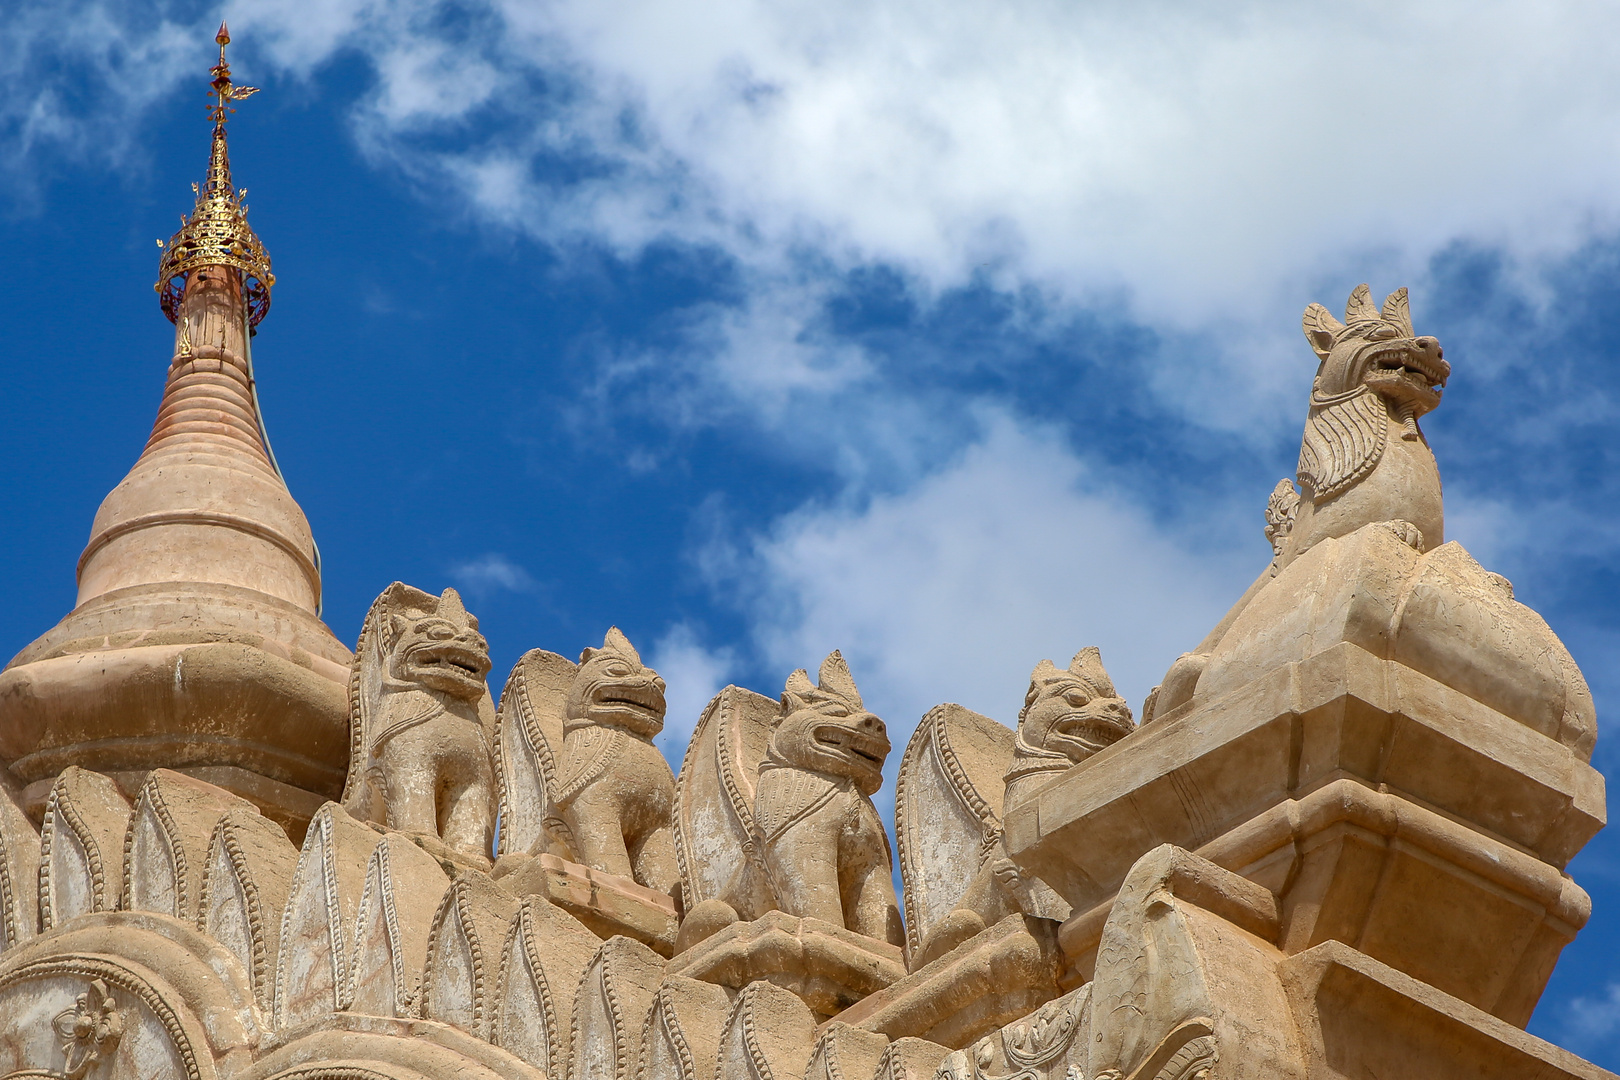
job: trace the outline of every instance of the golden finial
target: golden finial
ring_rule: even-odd
[[[250,331],[255,329],[268,310],[274,278],[267,253],[246,221],[245,188],[239,194],[232,184],[225,129],[233,104],[259,91],[256,87],[234,85],[224,51],[231,38],[224,22],[215,38],[221,48],[208,95],[216,99],[207,113],[214,126],[207,178],[202,185],[192,184],[198,199],[190,218],[182,217],[182,227],[163,248],[156,288],[165,314],[173,323],[179,316],[179,304],[191,272],[206,266],[229,266],[241,272]]]

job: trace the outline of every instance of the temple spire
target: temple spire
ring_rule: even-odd
[[[225,49],[231,38],[224,22],[215,38],[220,47],[219,61],[212,69],[210,97],[215,99],[206,112],[213,123],[210,160],[204,184],[192,186],[198,197],[192,213],[166,245],[160,240],[159,247],[163,249],[156,288],[165,315],[184,332],[181,307],[191,273],[205,266],[230,267],[240,272],[240,289],[246,309],[247,333],[252,334],[267,312],[274,279],[268,254],[246,220],[245,190],[233,187],[225,127],[236,103],[258,92],[258,88],[233,84]]]
[[[276,466],[261,423],[249,336],[269,305],[270,265],[232,182],[225,131],[233,104],[254,91],[234,84],[224,51],[229,31],[220,26],[220,57],[213,69],[212,148],[206,184],[198,187],[195,209],[163,251],[157,288],[164,312],[177,325],[163,395],[147,446],[126,476],[102,501],[78,565],[78,600],[74,609],[0,671],[0,761],[22,782],[39,785],[71,764],[129,779],[159,768],[192,772],[249,800],[298,836],[316,806],[341,794],[349,748],[347,684],[351,654],[320,620],[321,563],[309,523]]]

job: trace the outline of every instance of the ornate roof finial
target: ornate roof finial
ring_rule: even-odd
[[[231,39],[223,21],[216,37],[220,47],[219,61],[213,68],[210,95],[217,100],[207,110],[214,124],[210,162],[206,181],[198,191],[194,212],[165,246],[155,287],[165,314],[173,322],[179,318],[179,304],[191,271],[207,266],[229,266],[240,271],[250,330],[255,328],[268,310],[274,278],[265,249],[246,221],[247,206],[240,201],[247,191],[233,188],[224,126],[233,110],[232,104],[256,93],[257,87],[233,85],[224,49]]]

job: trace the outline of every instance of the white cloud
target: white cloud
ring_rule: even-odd
[[[1112,489],[1050,433],[1020,429],[1005,417],[990,416],[984,436],[955,463],[899,495],[876,497],[862,506],[808,506],[786,517],[739,552],[723,552],[709,567],[717,592],[741,590],[764,660],[773,670],[811,669],[834,647],[843,650],[870,706],[886,719],[898,748],[928,707],[953,700],[1009,724],[1015,723],[1031,669],[1043,656],[1065,663],[1079,648],[1096,643],[1118,688],[1137,707],[1177,654],[1194,646],[1265,562],[1261,542],[1234,553],[1223,526],[1198,539],[1169,537],[1137,503],[1135,496]]]
[[[1415,285],[1421,321],[1424,260],[1458,238],[1498,244],[1533,263],[1620,223],[1619,8],[1589,0],[1523,6],[1499,0],[1304,6],[1267,0],[1205,8],[1156,2],[1102,7],[1019,0],[996,5],[857,0],[817,3],[492,0],[451,10],[432,0],[257,1],[228,7],[247,57],[299,79],[345,49],[369,58],[378,83],[355,102],[357,135],[376,161],[460,192],[459,208],[554,241],[604,243],[630,253],[660,237],[720,245],[741,261],[758,309],[777,312],[751,371],[795,370],[794,345],[806,325],[788,268],[807,254],[825,276],[874,262],[900,267],[932,294],[982,275],[1006,289],[1032,289],[1060,308],[1122,305],[1154,328],[1198,332],[1198,347],[1175,351],[1145,377],[1168,404],[1205,424],[1230,429],[1269,422],[1300,363],[1296,316],[1305,299],[1332,300],[1359,276]],[[19,9],[0,55],[13,154],[46,140],[118,147],[135,116],[171,92],[207,27],[130,14],[119,6],[82,0],[65,19],[43,3]],[[64,77],[39,80],[31,56],[61,57],[63,72],[110,71],[108,99],[68,107]],[[738,334],[717,315],[716,362]],[[753,388],[768,401],[778,385],[766,376]],[[562,180],[542,166],[567,160]],[[262,84],[279,73],[246,71]]]
[[[1620,983],[1611,983],[1601,995],[1589,997],[1583,996],[1574,998],[1565,1005],[1562,1017],[1556,1022],[1560,1043],[1577,1052],[1594,1057],[1620,1034]]]
[[[670,628],[655,644],[646,660],[666,681],[666,716],[664,729],[656,741],[673,768],[679,770],[688,742],[705,706],[726,683],[735,663],[733,651],[729,648],[709,649],[701,643],[695,630],[687,623],[679,623]]]
[[[475,597],[483,597],[499,592],[523,593],[533,591],[536,583],[528,571],[502,553],[487,553],[453,565],[450,569],[449,576],[458,589]]]
[[[1356,275],[1415,285],[1421,320],[1426,258],[1459,239],[1499,244],[1529,262],[1561,254],[1620,220],[1620,116],[1607,106],[1620,90],[1620,10],[1599,3],[1507,4],[1246,5],[1205,9],[1159,3],[1101,8],[1027,1],[995,5],[844,1],[819,4],[493,1],[487,30],[446,47],[428,2],[350,4],[319,46],[286,6],[243,12],[300,65],[352,41],[369,54],[381,80],[356,125],[376,159],[457,188],[475,213],[562,244],[586,239],[631,253],[659,238],[720,245],[739,259],[757,306],[780,316],[749,327],[775,335],[747,352],[753,372],[791,375],[804,327],[791,265],[808,251],[826,276],[875,262],[900,267],[932,294],[982,275],[1005,289],[1033,289],[1059,308],[1123,305],[1150,326],[1199,338],[1144,374],[1168,406],[1214,428],[1272,425],[1300,364],[1296,313],[1307,299],[1336,300]],[[445,125],[490,105],[508,109],[508,127],[445,143]],[[736,355],[737,331],[717,315],[715,363]],[[588,164],[560,183],[534,167],[557,157]],[[780,386],[767,374],[753,388],[768,405]],[[411,138],[430,119],[432,146]]]

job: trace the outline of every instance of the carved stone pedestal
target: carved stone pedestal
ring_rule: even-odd
[[[505,855],[496,863],[492,876],[498,885],[517,896],[538,895],[561,907],[602,938],[622,935],[644,943],[665,957],[672,956],[678,924],[677,910],[671,897],[639,885],[635,881],[546,854],[535,856]]]
[[[775,910],[752,922],[734,923],[674,958],[667,972],[741,990],[754,981],[768,981],[797,995],[819,1019],[829,1018],[905,977],[901,948],[813,919],[799,919]]]
[[[1013,914],[941,958],[852,1006],[838,1017],[840,1023],[896,1039],[907,1037],[923,1038],[953,1048],[963,1046],[1058,995],[1058,978],[1062,962],[1054,921]]]
[[[1402,664],[1379,659],[1353,644],[1340,643],[1154,724],[1075,768],[1008,814],[1005,839],[1011,857],[1052,884],[1077,911],[1060,936],[1071,967],[1067,986],[1089,977],[1102,924],[1126,874],[1142,850],[1166,841],[1188,848],[1275,891],[1281,899],[1283,949],[1296,953],[1331,938],[1349,942],[1376,959],[1513,1023],[1526,1022],[1562,948],[1586,920],[1590,902],[1561,868],[1605,821],[1603,777],[1569,748]]]

